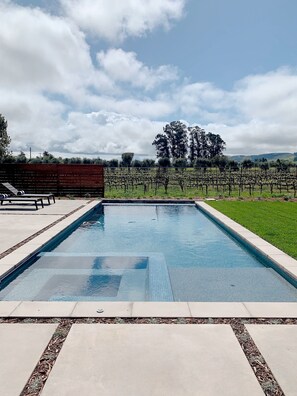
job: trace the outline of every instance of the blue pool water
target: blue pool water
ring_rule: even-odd
[[[223,230],[193,205],[111,205],[105,204],[92,213],[73,231],[66,238],[50,244],[24,267],[1,284],[0,293],[0,300],[9,300],[124,301],[297,301],[297,289],[259,258]]]

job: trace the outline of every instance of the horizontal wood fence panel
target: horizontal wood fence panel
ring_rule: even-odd
[[[57,195],[63,196],[67,195],[82,196],[88,195],[98,197],[104,197],[104,170],[102,165],[87,165],[81,164],[77,165],[67,164],[0,164],[0,182],[9,182],[18,189],[26,191],[26,193],[53,193]],[[6,193],[7,191],[1,184],[0,192]]]

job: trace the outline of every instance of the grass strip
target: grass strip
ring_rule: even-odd
[[[210,201],[208,204],[250,230],[272,244],[296,259],[297,259],[297,202],[275,201]]]

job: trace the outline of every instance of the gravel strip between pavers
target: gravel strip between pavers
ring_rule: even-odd
[[[52,368],[56,360],[66,338],[70,330],[72,324],[68,321],[64,321],[62,320],[59,325],[52,337],[48,345],[42,355],[32,374],[26,384],[20,396],[35,396],[39,395],[42,390]]]
[[[266,396],[282,396],[284,393],[275,378],[265,360],[256,346],[246,328],[244,324],[279,325],[297,325],[297,319],[290,319],[282,318],[278,319],[260,318],[255,319],[228,318],[160,318],[156,317],[148,318],[91,318],[70,318],[66,319],[56,318],[43,319],[37,318],[0,318],[0,323],[34,323],[38,324],[51,323],[58,323],[59,325],[42,355],[32,374],[24,388],[20,396],[39,396],[56,361],[65,340],[73,324],[83,323],[84,324],[92,324],[96,323],[105,324],[199,324],[226,324],[230,325],[263,391]]]
[[[230,324],[237,338],[240,345],[248,360],[250,365],[255,373],[256,377],[262,388],[266,396],[283,396],[284,394],[280,386],[276,380],[272,372],[266,362],[247,330],[243,323],[237,320],[236,320]]]

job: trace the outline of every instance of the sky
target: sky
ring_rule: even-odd
[[[154,157],[155,153],[152,143],[157,133],[161,133],[165,124],[179,119],[189,126],[198,125],[208,132],[219,133],[226,143],[226,154],[258,154],[270,152],[297,152],[297,0],[50,0],[0,0],[0,112],[8,122],[8,132],[12,140],[11,149],[15,152],[24,151],[60,153],[64,156],[90,155],[115,157],[124,152],[133,152],[138,155]]]

